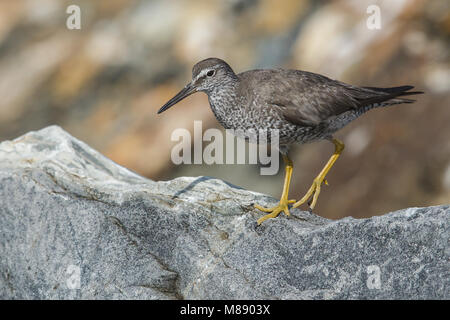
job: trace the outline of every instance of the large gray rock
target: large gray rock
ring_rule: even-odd
[[[250,206],[253,202],[273,204],[276,200],[260,194],[238,188],[223,181],[205,177],[187,178],[156,182],[144,178],[114,163],[58,127],[52,126],[0,144],[0,298],[41,299],[141,298],[146,299],[370,299],[449,298],[449,205],[424,208],[411,208],[368,219],[347,218],[337,221],[327,220],[306,212],[295,210],[289,219],[284,216],[268,221],[256,228],[255,220],[261,215]]]

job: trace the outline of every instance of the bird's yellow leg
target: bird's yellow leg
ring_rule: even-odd
[[[288,205],[295,202],[295,200],[288,200],[288,195],[291,178],[292,174],[293,166],[292,162],[287,155],[283,155],[283,159],[285,164],[285,178],[283,190],[281,198],[278,205],[274,207],[270,208],[266,208],[255,204],[254,207],[261,211],[266,212],[271,212],[257,220],[258,225],[264,221],[270,218],[275,218],[283,211],[286,215],[290,216]]]
[[[312,196],[313,198],[310,206],[311,210],[315,207],[318,197],[320,193],[321,183],[329,184],[325,179],[326,176],[329,171],[342,152],[345,146],[342,142],[336,139],[331,140],[335,146],[335,150],[333,154],[330,158],[327,163],[319,174],[314,180],[311,186],[305,196],[293,205],[293,208],[296,208],[306,202]]]

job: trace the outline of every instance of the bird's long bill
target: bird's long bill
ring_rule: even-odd
[[[178,93],[171,99],[165,104],[161,107],[157,113],[159,114],[163,112],[171,107],[188,96],[195,92],[195,87],[190,83],[187,85]]]

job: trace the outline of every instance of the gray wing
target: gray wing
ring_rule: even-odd
[[[257,86],[261,96],[265,97],[265,105],[278,108],[286,120],[292,123],[303,126],[313,126],[337,116],[347,111],[394,98],[403,92],[412,88],[408,86],[392,88],[368,88],[352,86],[326,77],[318,74],[297,70],[280,70],[258,70],[251,76],[253,80],[257,82]],[[245,77],[250,76],[241,74]],[[404,99],[406,103],[408,99]]]

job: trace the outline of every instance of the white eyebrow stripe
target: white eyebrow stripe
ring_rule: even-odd
[[[207,73],[208,72],[212,70],[215,70],[213,69],[205,69],[203,70],[199,73],[195,79],[195,81],[193,82],[195,82],[200,78],[206,75]]]

